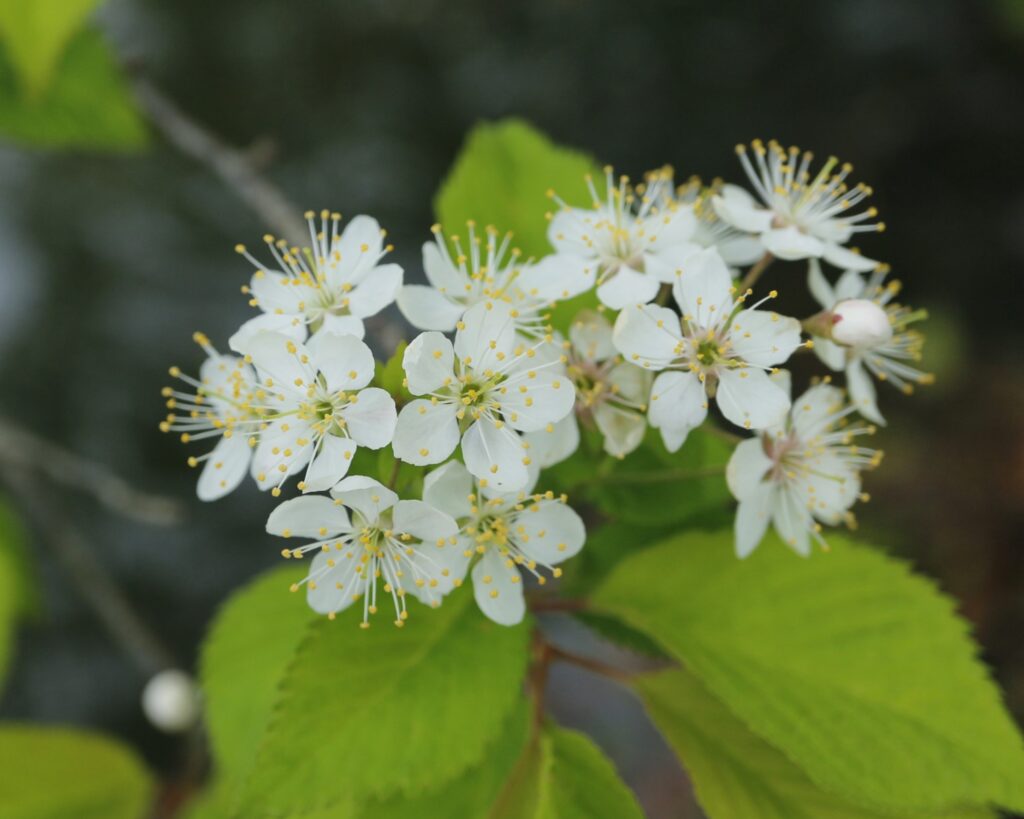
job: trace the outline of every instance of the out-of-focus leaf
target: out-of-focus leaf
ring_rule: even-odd
[[[28,146],[54,148],[75,148],[130,151],[145,146],[147,134],[127,85],[106,44],[97,32],[83,29],[69,45],[58,72],[43,94],[31,98],[20,93],[13,70],[7,61],[0,59],[0,135]]]
[[[403,629],[384,623],[368,630],[355,628],[356,612],[344,612],[334,623],[322,618],[312,625],[283,677],[270,721],[245,788],[244,804],[247,811],[287,812],[318,809],[351,799],[384,798],[400,793],[411,795],[454,779],[475,765],[498,736],[519,698],[528,660],[529,623],[506,629],[481,616],[470,593],[464,591],[450,595],[437,611],[416,605]]]
[[[660,543],[675,532],[674,527],[639,527],[633,524],[619,521],[612,521],[588,530],[586,544],[581,553],[563,567],[564,574],[560,582],[564,595],[572,597],[585,595],[608,575],[618,563],[632,556],[641,550]]]
[[[14,604],[14,611],[17,615],[28,616],[38,612],[40,603],[39,598],[38,580],[28,547],[28,534],[21,519],[11,504],[0,497],[0,558],[7,562],[14,586],[12,597]]]
[[[111,739],[77,730],[21,725],[0,726],[0,816],[13,819],[140,819],[147,815],[152,792],[152,784],[148,773],[132,751]]]
[[[613,766],[591,740],[577,732],[548,725],[534,745],[528,747],[488,819],[594,819],[601,817],[620,819],[642,819],[643,814],[633,794],[619,778]]]
[[[965,804],[993,804],[1016,810],[1024,808],[1024,744],[953,606],[925,580],[911,574],[904,565],[876,551],[830,535],[831,551],[802,560],[770,536],[748,560],[735,559],[731,532],[684,534],[623,561],[591,598],[596,609],[611,613],[656,639],[758,735],[783,751],[817,786],[854,804],[898,811],[942,810]]]
[[[577,619],[586,625],[606,640],[621,648],[646,657],[662,660],[672,660],[671,655],[667,652],[654,640],[644,633],[631,627],[618,618],[601,613],[586,611],[581,611],[575,615]]]
[[[482,123],[473,129],[435,200],[435,213],[447,233],[463,234],[467,220],[473,220],[482,225],[491,224],[503,231],[510,230],[515,234],[514,245],[520,248],[525,258],[543,256],[553,252],[547,238],[547,214],[553,208],[546,192],[554,187],[567,201],[591,202],[583,177],[595,173],[595,163],[586,154],[556,145],[540,132],[522,120],[508,119],[492,123]]]
[[[98,4],[98,0],[7,0],[0,4],[0,39],[27,97],[38,98],[50,84],[61,57],[72,37],[82,26],[87,16]]]
[[[755,735],[725,707],[711,696],[695,677],[683,670],[674,670],[638,680],[637,687],[651,718],[687,767],[701,805],[710,819],[892,819],[892,812],[879,812],[852,804],[821,791],[782,753]],[[966,807],[937,812],[899,813],[903,819],[993,819],[993,812],[982,807]]]

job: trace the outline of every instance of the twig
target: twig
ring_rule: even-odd
[[[741,282],[738,289],[741,294],[754,285],[775,258],[771,253],[766,251],[764,255],[751,267],[744,278]]]
[[[84,538],[61,515],[61,504],[44,502],[41,491],[27,474],[13,474],[9,468],[4,474],[9,491],[18,497],[20,507],[26,510],[66,574],[112,637],[128,654],[148,677],[162,669],[176,666],[174,655],[149,628],[117,585],[110,577]]]
[[[184,518],[183,506],[172,499],[140,492],[105,466],[77,455],[0,417],[0,460],[20,469],[37,472],[52,481],[72,489],[88,493],[101,503],[124,517],[151,524],[170,525]]]
[[[568,663],[621,683],[630,684],[640,672],[632,671],[614,666],[596,659],[572,653],[553,645],[548,644],[548,654],[552,660]]]
[[[309,242],[309,233],[300,211],[282,191],[258,173],[250,155],[229,145],[193,120],[148,80],[136,72],[132,81],[137,100],[152,122],[169,142],[185,154],[210,168],[264,223],[290,243],[299,246]]]

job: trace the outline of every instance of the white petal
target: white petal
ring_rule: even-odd
[[[846,366],[847,354],[846,349],[827,339],[819,338],[815,338],[814,343],[813,350],[819,359],[834,371],[842,371]]]
[[[395,301],[403,281],[403,270],[398,264],[385,264],[372,269],[365,277],[349,294],[349,310],[354,317],[365,318],[375,315]]]
[[[408,390],[415,395],[421,395],[433,392],[454,379],[454,351],[450,341],[438,332],[431,331],[419,334],[408,346],[403,354],[403,368],[406,375]]]
[[[576,397],[573,382],[567,376],[556,371],[525,370],[510,377],[501,387],[500,403],[503,417],[515,429],[526,432],[536,431],[562,419],[572,411]]]
[[[647,252],[643,254],[645,272],[654,277],[660,282],[670,284],[675,282],[687,263],[690,257],[704,249],[700,244],[685,242],[670,248],[661,247],[657,253]]]
[[[657,370],[662,369],[681,352],[682,338],[679,316],[670,309],[654,305],[631,305],[621,311],[615,323],[613,337],[615,345],[628,362]]]
[[[622,263],[616,272],[598,286],[597,293],[599,300],[608,307],[617,310],[629,305],[649,302],[656,297],[660,287],[660,281],[653,275],[649,275],[636,271]]]
[[[265,383],[270,380],[268,387],[275,392],[282,392],[301,401],[305,401],[307,389],[316,382],[316,369],[312,362],[311,354],[305,346],[280,333],[262,331],[252,336],[248,342],[244,352],[251,356],[253,364]]]
[[[349,438],[343,438],[332,435],[326,435],[321,440],[318,448],[314,454],[303,478],[304,492],[316,492],[328,490],[346,475],[357,450],[356,442]]]
[[[339,335],[350,335],[362,340],[365,335],[365,327],[361,318],[350,315],[339,316],[331,314],[327,314],[322,317],[322,324],[313,337],[328,333]]]
[[[340,612],[353,603],[357,586],[349,579],[349,587],[339,589],[338,584],[343,583],[351,571],[351,562],[334,554],[319,552],[312,559],[309,575],[311,582],[307,583],[307,602],[311,609],[321,614],[328,614]]]
[[[572,254],[554,254],[543,258],[537,264],[522,267],[516,282],[524,294],[530,297],[548,302],[563,300],[571,298],[590,289],[596,283],[597,261]]]
[[[341,256],[340,262],[329,261],[324,270],[330,285],[335,288],[348,284],[354,285],[363,280],[376,264],[382,252],[382,237],[379,223],[371,217],[364,215],[357,215],[347,224],[334,248]]]
[[[720,369],[718,373],[719,379],[716,400],[724,416],[733,423],[747,429],[762,429],[781,422],[790,407],[790,400],[783,390],[769,378],[765,372],[749,367],[737,369]]]
[[[525,603],[523,595],[521,576],[515,565],[508,567],[505,559],[493,547],[487,551],[473,569],[472,573],[474,596],[481,611],[491,620],[501,625],[510,626],[515,625],[522,621],[525,614]]]
[[[521,437],[507,426],[498,428],[492,420],[482,418],[471,425],[463,437],[462,446],[464,461],[470,472],[491,488],[503,492],[512,492],[523,489],[530,477],[524,460],[526,456]]]
[[[237,431],[229,437],[222,437],[206,460],[197,485],[197,495],[200,500],[209,501],[219,499],[234,490],[245,476],[252,456],[252,450],[248,443],[248,436]]]
[[[765,249],[758,236],[728,236],[716,242],[715,246],[726,263],[731,266],[744,266],[752,264],[757,261],[764,255]]]
[[[860,360],[855,358],[848,365],[846,369],[846,382],[851,401],[862,416],[881,425],[885,425],[885,420],[879,410],[877,403],[877,394],[872,378]]]
[[[736,554],[740,558],[745,558],[754,550],[763,538],[772,516],[772,503],[775,493],[774,487],[769,482],[762,482],[747,498],[739,502],[734,525]]]
[[[866,286],[863,276],[857,270],[847,270],[842,274],[837,282],[835,293],[835,302],[828,307],[830,308],[840,301],[849,299],[862,298],[869,294],[865,294]]]
[[[256,334],[265,331],[275,332],[286,336],[298,342],[302,342],[306,339],[308,330],[303,318],[291,315],[263,314],[245,322],[229,339],[228,344],[230,349],[241,354],[246,352],[248,344]]]
[[[712,204],[719,217],[724,221],[741,230],[756,233],[760,233],[769,229],[773,218],[772,212],[759,205],[749,193],[735,185],[728,184],[723,186],[720,194],[712,197]]]
[[[728,486],[734,497],[741,501],[754,495],[766,473],[772,466],[772,460],[765,454],[763,439],[759,436],[741,441],[734,450],[726,468],[726,478]]]
[[[482,372],[487,369],[496,369],[509,360],[516,343],[515,322],[511,315],[511,308],[507,303],[488,300],[477,304],[467,310],[462,318],[462,328],[458,330],[455,337],[454,348],[456,355],[464,361],[469,361],[475,371]]]
[[[324,495],[310,495],[298,497],[282,502],[271,513],[266,524],[266,531],[270,534],[285,537],[296,537],[309,538],[316,541],[332,538],[342,533],[351,531],[352,527],[345,508]]]
[[[595,223],[607,219],[606,213],[598,211],[569,208],[562,209],[555,213],[549,225],[548,236],[550,242],[557,252],[577,255],[586,258],[593,258],[597,255],[593,247],[595,238],[600,232]]]
[[[778,535],[797,553],[806,556],[810,554],[810,531],[813,525],[811,514],[806,504],[795,492],[792,488],[780,488],[775,495],[773,506],[773,524]]]
[[[283,483],[284,479],[302,470],[308,463],[313,451],[314,432],[310,423],[297,420],[289,416],[271,421],[268,428],[261,433],[259,442],[253,456],[250,472],[257,482],[262,491]]]
[[[546,468],[563,461],[572,455],[578,447],[580,442],[579,426],[574,413],[570,412],[566,417],[555,423],[549,433],[546,428],[526,434],[525,440],[529,445],[528,454],[533,464],[540,468]]]
[[[439,248],[437,240],[424,243],[422,250],[422,257],[425,274],[430,285],[442,293],[451,296],[461,296],[464,292],[464,287],[468,282],[467,278],[453,265],[447,261]]]
[[[613,367],[606,376],[607,385],[612,388],[616,395],[631,402],[646,405],[650,392],[650,387],[653,377],[650,371],[629,362],[621,362]]]
[[[392,443],[394,455],[401,460],[414,465],[423,465],[439,463],[447,459],[459,444],[459,425],[456,416],[459,407],[450,402],[440,402],[433,404],[429,399],[417,399],[404,406],[398,416]]]
[[[542,500],[533,504],[528,504],[525,510],[517,516],[513,528],[516,541],[526,556],[546,565],[556,565],[576,555],[583,547],[586,536],[585,527],[580,517],[572,508],[557,500]]]
[[[761,239],[766,249],[778,258],[788,260],[797,260],[812,257],[820,257],[824,251],[825,245],[822,241],[803,232],[795,226],[771,229],[761,234]]]
[[[388,392],[380,388],[372,387],[360,391],[356,396],[352,396],[350,403],[340,411],[347,425],[347,429],[352,438],[360,445],[375,449],[379,449],[391,443],[397,422],[397,413],[394,400]]]
[[[647,235],[657,237],[648,249],[657,246],[659,253],[678,246],[688,243],[694,235],[697,229],[698,221],[691,204],[683,203],[678,203],[673,207],[667,207],[657,214],[645,218],[644,229]]]
[[[438,548],[437,543],[454,537],[460,531],[456,521],[446,513],[421,500],[400,500],[394,505],[393,516],[394,529],[398,533],[407,533],[420,540],[427,546]]]
[[[364,342],[351,335],[337,335],[333,333],[318,333],[309,345],[315,367],[325,376],[327,389],[332,393],[359,389],[369,383],[374,376],[375,364],[372,352]]]
[[[659,374],[652,385],[648,413],[648,418],[652,426],[658,428],[665,427],[679,429],[684,428],[691,429],[702,424],[707,414],[707,401],[704,386],[695,373],[688,371],[682,372],[673,370]]]
[[[792,425],[801,440],[806,441],[819,434],[831,423],[831,416],[838,410],[842,408],[844,403],[842,391],[836,387],[822,383],[811,387],[795,400],[791,410]]]
[[[273,314],[302,315],[303,309],[299,306],[315,297],[315,291],[298,279],[279,272],[269,271],[260,271],[254,274],[250,282],[250,293],[256,304],[264,313]]]
[[[807,282],[809,291],[822,308],[829,310],[834,306],[837,300],[832,286],[822,272],[820,262],[814,257],[809,260]]]
[[[359,528],[364,524],[372,524],[377,521],[381,513],[398,503],[398,495],[374,479],[365,476],[353,475],[345,478],[333,487],[330,493],[333,498],[341,500],[343,504],[358,512],[364,521],[353,520],[353,528]]]
[[[457,520],[470,515],[472,504],[468,497],[474,490],[473,479],[466,467],[460,462],[453,460],[428,473],[424,479],[423,500]]]
[[[443,596],[459,586],[465,578],[471,561],[475,553],[474,548],[475,544],[470,537],[456,535],[452,544],[451,539],[442,547],[430,549],[427,554],[439,581],[439,590]]]
[[[613,343],[613,332],[611,323],[597,311],[586,309],[576,314],[569,330],[569,339],[576,354],[586,360],[599,362],[613,357],[617,351]]]
[[[642,443],[647,427],[647,418],[641,412],[617,407],[607,402],[598,405],[592,412],[596,425],[604,437],[603,448],[609,454],[621,458],[633,451]]]
[[[823,249],[822,257],[831,264],[842,269],[863,272],[875,269],[878,265],[877,261],[865,257],[853,251],[834,243],[826,242]]]
[[[722,316],[731,310],[734,302],[732,277],[727,265],[714,248],[707,248],[689,257],[673,288],[673,294],[682,311],[699,327],[708,327],[718,324]]]
[[[446,296],[434,288],[421,285],[406,285],[398,292],[397,303],[403,316],[417,329],[450,332],[455,330],[456,324],[463,312],[463,306],[452,301]]]
[[[741,360],[760,366],[773,366],[785,362],[801,344],[801,326],[799,321],[770,311],[748,309],[742,311],[735,316],[728,335],[732,350]]]
[[[662,427],[659,431],[664,445],[667,451],[671,453],[677,452],[684,444],[692,427]]]

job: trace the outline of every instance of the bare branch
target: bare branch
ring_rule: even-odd
[[[136,73],[132,80],[136,97],[141,107],[167,140],[182,152],[208,167],[268,226],[291,244],[300,246],[309,241],[308,231],[300,209],[292,203],[282,191],[258,173],[251,155],[229,145],[197,123],[149,81]]]
[[[0,460],[19,469],[37,473],[56,483],[91,495],[102,504],[124,517],[151,524],[170,525],[184,518],[183,506],[176,500],[141,492],[103,465],[77,455],[0,417]]]

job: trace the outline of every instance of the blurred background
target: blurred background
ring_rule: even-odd
[[[149,662],[191,668],[210,617],[228,593],[279,559],[263,530],[270,500],[248,484],[215,505],[198,503],[185,446],[157,431],[169,364],[194,372],[201,358],[190,333],[202,329],[219,345],[252,312],[239,290],[251,271],[232,251],[237,241],[255,245],[268,226],[191,148],[210,156],[209,135],[232,150],[218,154],[221,173],[248,162],[300,207],[374,214],[387,229],[410,279],[420,279],[419,249],[433,220],[431,202],[468,129],[480,120],[520,115],[563,144],[577,146],[633,175],[668,162],[683,179],[692,173],[744,182],[732,148],[737,142],[770,137],[855,163],[855,178],[871,184],[888,232],[863,241],[865,254],[887,261],[905,285],[903,300],[931,311],[925,361],[938,380],[909,399],[884,389],[882,405],[891,425],[878,436],[887,460],[866,482],[873,499],[859,514],[865,537],[907,558],[956,597],[1017,717],[1024,718],[1024,359],[1021,355],[1024,246],[1024,3],[939,0],[671,3],[558,0],[476,3],[459,0],[357,0],[284,4],[265,0],[110,0],[89,19],[128,78],[104,80],[124,101],[109,105],[74,85],[93,70],[99,40],[73,41],[61,59],[83,66],[66,84],[67,112],[24,125],[9,53],[0,69],[0,467],[8,508],[0,521],[8,540],[22,539],[41,591],[17,637],[13,665],[0,699],[0,718],[95,726],[131,741],[156,770],[174,779],[183,763],[182,741],[150,728],[138,705]],[[554,674],[550,703],[559,720],[592,733],[657,818],[699,816],[681,771],[639,716],[639,706],[612,683],[560,666]],[[404,328],[396,312],[371,321],[371,338],[384,358]],[[772,286],[804,290],[802,267],[780,267],[767,274]],[[176,500],[178,508],[134,496],[135,490]],[[93,472],[95,463],[126,479],[127,487]],[[139,630],[117,595],[122,594],[146,625]],[[89,602],[81,589],[97,583],[101,600]],[[106,487],[103,504],[84,488]],[[104,577],[121,590],[105,594]]]

